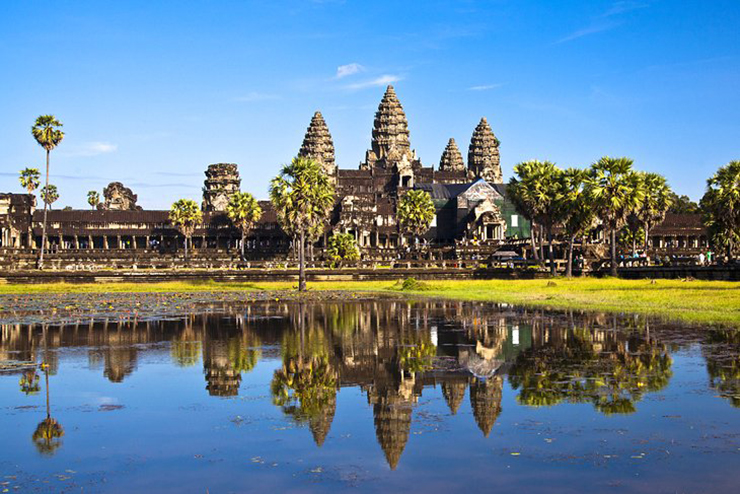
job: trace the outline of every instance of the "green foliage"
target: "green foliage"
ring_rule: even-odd
[[[394,286],[397,289],[404,291],[428,291],[433,289],[433,287],[427,283],[422,281],[416,280],[413,276],[402,281],[397,282]]]
[[[248,232],[259,220],[262,215],[262,209],[252,194],[245,192],[236,192],[231,197],[227,206],[226,211],[228,217],[237,228],[244,233]]]
[[[336,395],[338,378],[337,373],[329,363],[326,357],[311,356],[307,357],[289,358],[285,360],[281,369],[275,371],[271,385],[271,392],[274,404],[283,408],[285,412],[295,416],[297,420],[302,420],[317,416],[329,405]]]
[[[512,200],[520,213],[549,229],[554,225],[558,223],[562,216],[562,190],[563,181],[562,176],[563,172],[555,166],[553,162],[532,160],[515,165],[514,171],[518,178],[512,177],[508,189]]]
[[[397,219],[404,231],[417,237],[423,235],[429,228],[435,216],[436,212],[435,207],[430,195],[426,191],[420,190],[409,190],[400,200],[397,207]]]
[[[21,392],[27,395],[33,395],[37,394],[40,390],[40,379],[38,374],[35,369],[24,371],[19,381],[19,385]]]
[[[737,256],[740,251],[740,161],[733,161],[722,167],[711,177],[707,181],[707,189],[701,201],[701,207],[704,212],[704,221],[709,230],[711,241],[715,248],[724,250],[730,258]]]
[[[628,158],[612,158],[605,156],[591,166],[591,172],[587,181],[587,191],[591,202],[598,216],[607,227],[609,231],[615,231],[625,225],[628,215],[640,208],[645,195],[641,176],[632,169],[633,161]]]
[[[360,259],[360,250],[353,235],[348,233],[339,233],[331,235],[328,240],[327,254],[334,267],[341,267],[342,263],[346,261],[355,261]]]
[[[180,231],[188,240],[191,237],[195,229],[202,221],[202,213],[198,205],[195,201],[188,199],[181,199],[172,204],[169,214],[169,219]]]
[[[41,195],[42,199],[47,205],[51,206],[55,201],[59,199],[58,191],[56,186],[52,184],[47,185],[49,186],[42,187],[41,191]]]
[[[31,194],[39,187],[40,183],[40,173],[38,169],[34,168],[26,168],[22,170],[21,169],[19,178],[20,184]]]
[[[675,214],[693,214],[700,213],[701,210],[698,204],[690,199],[688,195],[679,195],[672,191],[670,193],[671,200],[670,198],[671,204],[667,212]]]
[[[641,204],[635,212],[633,213],[637,221],[641,223],[644,236],[643,244],[647,245],[647,238],[651,229],[656,225],[662,222],[673,203],[675,194],[671,190],[667,183],[665,178],[659,174],[647,172],[640,172],[642,189],[644,194]],[[631,225],[632,234],[635,235],[637,232],[635,227]]]
[[[589,176],[588,171],[573,168],[569,168],[560,173],[560,183],[557,198],[557,207],[562,225],[567,235],[574,237],[585,234],[595,225],[595,214],[586,192],[586,182]]]
[[[98,192],[93,190],[87,192],[87,203],[93,208],[91,209],[95,209],[100,202],[100,196]]]
[[[64,125],[52,115],[42,115],[37,118],[32,128],[32,134],[38,144],[44,148],[48,152],[54,149],[64,139],[64,132],[58,129]]]
[[[59,439],[64,436],[64,429],[56,420],[50,417],[48,417],[40,423],[39,423],[32,436],[32,439],[39,452],[46,455],[53,455],[57,449],[61,446],[61,442]]]

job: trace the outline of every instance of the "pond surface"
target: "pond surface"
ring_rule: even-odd
[[[0,492],[228,492],[395,491],[606,492],[739,492],[740,482],[740,333],[732,330],[683,327],[632,316],[541,312],[488,304],[381,300],[344,302],[261,302],[148,321],[93,320],[75,324],[1,324],[0,361],[46,362],[47,370],[30,368],[0,371]]]

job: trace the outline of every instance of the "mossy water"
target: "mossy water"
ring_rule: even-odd
[[[472,485],[497,485],[499,489],[532,492],[603,490],[639,491],[646,481],[665,491],[731,491],[740,479],[732,466],[738,462],[737,424],[740,417],[740,338],[735,330],[681,325],[639,315],[543,311],[487,303],[390,299],[285,300],[277,297],[253,302],[168,300],[185,310],[138,318],[102,313],[74,321],[50,317],[1,326],[0,361],[47,363],[46,368],[20,367],[0,373],[0,432],[7,447],[0,450],[0,472],[9,491],[160,492],[205,492],[357,490],[363,492],[408,489],[466,491]]]

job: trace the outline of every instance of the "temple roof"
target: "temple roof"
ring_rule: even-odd
[[[499,143],[485,117],[484,116],[476,127],[471,139],[468,152],[468,167],[470,171],[478,177],[483,178],[492,183],[499,183],[503,180],[500,164]]]
[[[331,175],[336,175],[335,150],[332,138],[327,125],[320,111],[318,111],[314,113],[306,133],[298,155],[310,158],[315,160],[321,164],[324,171]]]
[[[439,170],[444,171],[457,171],[465,169],[465,165],[460,151],[454,139],[455,138],[450,138],[440,159]]]
[[[392,85],[389,85],[380,103],[377,111],[375,115],[374,126],[372,133],[372,150],[378,159],[386,158],[392,150],[400,156],[410,152],[410,146],[408,124],[405,113]]]

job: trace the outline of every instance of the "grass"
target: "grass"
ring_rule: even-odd
[[[399,283],[395,281],[339,282],[309,282],[309,290],[338,290],[352,292],[378,292],[407,294],[416,296],[462,300],[487,301],[560,309],[594,310],[614,312],[628,312],[660,315],[667,318],[696,323],[730,324],[740,326],[740,283],[712,281],[651,280],[634,280],[579,278],[570,279],[556,278],[552,280],[484,280],[430,281],[418,283]],[[250,283],[215,282],[171,282],[150,284],[123,283],[101,284],[79,284],[0,285],[0,294],[79,293],[165,292],[253,291],[292,289],[296,284],[289,282]]]

